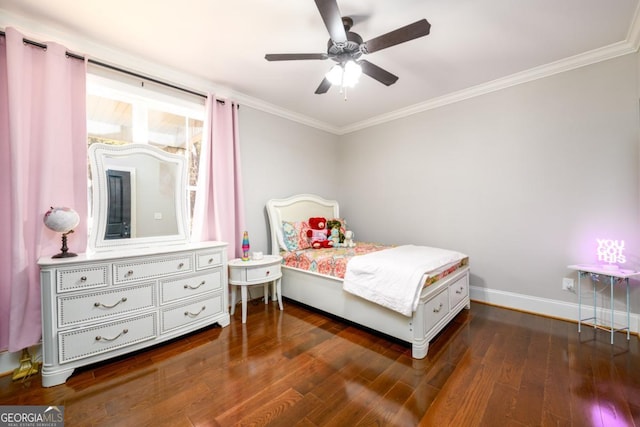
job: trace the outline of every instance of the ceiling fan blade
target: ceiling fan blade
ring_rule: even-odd
[[[388,86],[394,84],[398,79],[398,77],[383,69],[365,60],[361,60],[357,62],[361,67],[363,73]]]
[[[264,58],[268,61],[275,61],[298,60],[323,60],[328,58],[328,55],[324,53],[301,53],[297,54],[266,54]]]
[[[331,86],[331,83],[326,79],[328,78],[324,78],[318,87],[315,92],[315,94],[323,94],[327,92]]]
[[[361,47],[364,53],[370,53],[412,40],[429,34],[431,25],[429,23],[426,19],[423,19],[377,37],[363,43]]]
[[[330,35],[331,40],[335,43],[346,43],[347,38],[342,19],[336,0],[314,0],[326,27]]]

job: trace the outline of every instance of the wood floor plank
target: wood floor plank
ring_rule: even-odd
[[[235,422],[231,423],[222,417],[217,420],[223,425],[248,426],[255,426],[282,425],[287,421],[284,416],[288,410],[294,407],[298,402],[302,400],[302,395],[293,389],[289,388],[282,393],[273,396],[262,405],[251,412],[243,416]]]
[[[451,374],[440,390],[440,392],[421,420],[421,424],[430,425],[451,425],[452,421],[456,414],[461,408],[465,394],[468,389],[464,384],[474,384],[474,381],[481,377],[481,371],[483,366],[480,360],[471,358],[468,354],[457,366],[459,368],[452,371]]]
[[[381,396],[373,402],[366,414],[358,421],[357,425],[368,426],[390,425],[397,426],[413,426],[417,425],[420,419],[420,414],[413,412],[413,406],[404,405],[413,393],[413,388],[402,382],[396,382],[385,395]]]
[[[359,390],[347,391],[350,402],[339,411],[328,421],[327,425],[334,425],[338,426],[351,425],[356,425],[369,412],[371,407],[379,406],[384,397],[398,382],[403,373],[407,368],[401,364],[397,363],[388,355],[371,358],[380,362],[372,364],[375,368],[365,370],[359,375],[368,380],[371,379],[366,388],[360,388]],[[371,356],[377,356],[376,352]]]
[[[10,376],[0,377],[0,405],[64,405],[67,426],[223,426],[236,425],[317,427],[330,425],[425,426],[579,426],[640,425],[640,344],[638,338],[616,333],[613,347],[606,331],[585,329],[580,335],[572,323],[475,303],[432,340],[426,359],[411,359],[411,346],[285,300],[285,311],[280,311],[275,304],[249,304],[247,324],[242,324],[235,315],[227,328],[210,327],[151,348],[77,370],[64,385],[42,389],[40,375],[12,383]]]

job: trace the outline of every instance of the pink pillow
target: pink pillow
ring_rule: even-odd
[[[311,247],[307,235],[307,230],[311,230],[307,221],[297,221],[291,222],[287,221],[283,221],[282,224],[283,238],[285,246],[288,251],[307,249]]]

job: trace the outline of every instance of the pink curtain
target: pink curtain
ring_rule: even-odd
[[[244,213],[241,175],[238,124],[238,107],[229,101],[221,102],[216,100],[214,96],[209,93],[206,104],[205,133],[202,144],[199,169],[199,176],[193,215],[192,234],[192,241],[217,240],[227,242],[229,259],[241,256],[241,241],[244,228]]]
[[[62,236],[44,227],[43,214],[52,206],[72,207],[79,215],[82,222],[68,238],[69,251],[74,252],[85,252],[87,239],[87,158],[85,97],[86,66],[84,61],[67,57],[65,48],[54,43],[47,43],[47,50],[23,43],[23,35],[12,28],[6,28],[5,37],[0,37],[0,207],[0,350],[18,351],[39,342],[41,335],[40,279],[37,261],[40,256],[50,256],[60,252]]]

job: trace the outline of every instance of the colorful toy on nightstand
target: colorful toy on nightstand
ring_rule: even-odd
[[[250,245],[247,231],[245,231],[243,235],[242,242],[242,250],[243,254],[241,258],[244,261],[249,261],[250,257],[249,256]]]

